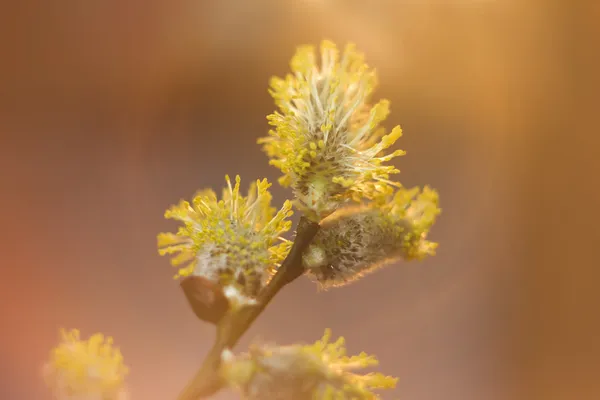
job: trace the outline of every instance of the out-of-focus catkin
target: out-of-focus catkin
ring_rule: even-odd
[[[322,339],[310,345],[268,346],[254,346],[248,353],[235,356],[228,351],[224,352],[221,375],[227,385],[238,389],[246,400],[375,400],[380,398],[374,391],[394,388],[398,379],[375,372],[360,374],[358,370],[378,365],[377,359],[363,352],[354,356],[347,356],[344,338],[340,337],[336,342],[330,342],[332,332],[327,329]]]
[[[61,343],[51,350],[50,359],[44,366],[43,372],[46,383],[52,391],[55,400],[127,400],[129,396],[124,383],[125,377],[128,373],[128,369],[123,362],[123,358],[119,349],[113,346],[113,339],[98,333],[87,339],[82,339],[78,330],[65,331],[61,330]]]

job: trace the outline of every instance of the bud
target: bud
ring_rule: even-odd
[[[180,285],[194,313],[199,319],[216,324],[222,318],[229,308],[229,303],[220,286],[200,276],[188,276],[181,280]]]
[[[358,369],[378,365],[377,359],[364,353],[350,357],[346,356],[343,336],[333,343],[329,343],[331,332],[327,330],[322,339],[310,345],[272,346],[252,347],[249,353],[236,357],[228,351],[224,352],[221,373],[225,382],[241,391],[246,400],[335,400],[368,400],[379,398],[371,390],[395,387],[397,379],[377,373],[361,375],[351,372]]]
[[[228,185],[219,201],[212,190],[205,190],[198,193],[191,203],[183,201],[178,205],[172,207],[165,213],[165,217],[177,220],[183,224],[176,233],[162,233],[158,235],[159,255],[176,254],[170,262],[180,269],[175,277],[201,277],[206,281],[197,287],[215,285],[209,290],[218,297],[224,295],[232,307],[253,303],[257,294],[268,281],[276,268],[285,257],[290,247],[289,241],[282,240],[280,235],[290,229],[292,223],[286,219],[292,214],[290,201],[286,202],[276,214],[271,205],[271,196],[268,190],[270,186],[266,179],[251,186],[247,197],[240,196],[240,177],[237,175],[234,187],[227,176],[226,180]],[[208,293],[199,293],[203,296]]]
[[[386,201],[378,200],[367,206],[348,207],[339,211],[322,221],[321,228],[303,256],[303,263],[308,275],[324,288],[343,285],[358,279],[364,275],[386,264],[402,259],[406,260],[419,259],[435,254],[436,244],[425,239],[440,210],[438,206],[438,194],[426,186],[421,192],[418,188],[410,189],[399,189],[393,197]]]
[[[335,44],[323,40],[320,51],[320,65],[313,46],[300,46],[291,61],[291,73],[284,78],[272,77],[270,92],[279,110],[268,116],[269,123],[276,128],[270,131],[268,137],[259,139],[272,164],[282,171],[281,184],[293,188],[298,206],[309,219],[318,222],[349,200],[370,199],[391,192],[397,184],[389,180],[389,175],[399,172],[394,166],[384,164],[393,158],[405,153],[400,150],[383,154],[402,134],[400,127],[395,127],[388,135],[380,125],[389,115],[389,101],[383,99],[374,105],[370,105],[370,98],[376,84],[376,73],[365,64],[363,54],[357,52],[352,44],[347,45],[341,57]]]
[[[49,362],[44,367],[44,379],[52,391],[56,400],[128,400],[128,395],[124,385],[124,379],[129,369],[123,364],[123,358],[119,350],[112,346],[112,338],[105,339],[103,335],[98,333],[92,336],[87,340],[81,340],[79,331],[75,330],[69,332],[61,331],[62,340],[60,344],[52,350]]]

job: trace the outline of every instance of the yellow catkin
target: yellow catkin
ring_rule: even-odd
[[[191,202],[182,200],[179,204],[168,209],[165,214],[166,218],[177,220],[182,224],[176,233],[162,233],[158,235],[158,248],[161,255],[174,254],[171,263],[179,269],[175,278],[190,276],[201,276],[220,285],[231,302],[240,303],[251,301],[273,273],[273,269],[285,258],[290,247],[290,242],[281,239],[281,235],[290,229],[292,223],[287,219],[292,214],[290,201],[286,201],[277,213],[271,205],[270,183],[265,179],[256,181],[250,188],[246,197],[240,194],[241,178],[237,176],[234,183],[227,175],[225,188],[220,200],[212,190],[205,190],[198,192]]]
[[[378,365],[377,359],[363,352],[352,357],[346,354],[345,342],[343,336],[331,343],[331,330],[326,330],[323,338],[310,345],[272,346],[252,347],[249,353],[236,357],[229,355],[223,359],[221,374],[228,385],[239,389],[247,400],[269,399],[274,400],[303,399],[326,400],[370,400],[380,398],[374,393],[375,389],[394,388],[398,379],[378,373],[369,373],[362,375],[354,371]]]
[[[61,330],[61,342],[51,351],[50,358],[44,369],[44,375],[46,382],[53,392],[57,399],[82,399],[97,395],[108,400],[116,400],[125,398],[124,393],[124,379],[128,372],[128,368],[123,364],[123,358],[119,349],[114,347],[112,338],[106,338],[100,333],[95,334],[86,340],[82,340],[78,330],[65,331]]]
[[[303,263],[309,277],[319,283],[322,289],[348,284],[385,265],[401,259],[406,261],[415,259],[419,260],[429,255],[434,255],[438,244],[427,240],[428,233],[440,211],[438,193],[428,187],[397,190],[394,195],[374,202],[368,205],[344,207],[321,222],[321,228],[303,256]]]
[[[389,175],[399,172],[394,166],[383,164],[405,153],[398,150],[388,154],[383,152],[401,136],[401,130],[396,126],[388,136],[380,125],[390,113],[389,100],[382,100],[370,106],[370,97],[376,84],[376,74],[364,61],[364,56],[351,44],[347,45],[341,55],[335,44],[326,40],[321,43],[319,55],[313,46],[299,46],[290,64],[292,72],[283,78],[275,77],[271,79],[269,91],[279,109],[267,117],[269,124],[274,127],[265,138],[258,139],[273,165],[283,172],[280,184],[293,187],[298,207],[310,218],[318,222],[348,200],[371,199],[391,193],[393,187],[400,187],[397,183],[389,180]]]

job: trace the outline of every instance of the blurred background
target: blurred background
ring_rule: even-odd
[[[204,187],[222,187],[224,174],[241,174],[245,184],[258,177],[278,178],[255,142],[268,128],[265,116],[275,109],[266,89],[270,75],[283,75],[296,46],[328,38],[342,45],[353,40],[378,70],[381,84],[376,96],[391,99],[392,113],[386,125],[402,124],[405,134],[398,145],[409,153],[396,162],[406,186],[430,184],[441,192],[443,213],[431,236],[440,243],[438,255],[423,262],[394,265],[346,288],[322,292],[304,278],[284,290],[247,334],[238,349],[257,339],[283,343],[317,340],[327,326],[346,338],[350,350],[378,354],[382,372],[401,377],[397,389],[382,396],[415,400],[600,399],[600,302],[596,294],[599,262],[593,253],[598,237],[595,220],[600,199],[598,184],[598,80],[586,40],[595,38],[600,7],[536,0],[377,0],[232,1],[154,0],[22,1],[0,5],[0,270],[0,398],[10,400],[50,399],[39,374],[61,327],[80,328],[85,337],[99,330],[114,337],[132,370],[129,382],[134,399],[173,400],[200,364],[213,341],[213,328],[196,320],[180,292],[167,259],[156,255],[155,234],[175,227],[161,216],[168,206]],[[290,194],[274,185],[275,201],[280,204]],[[236,399],[237,395],[223,391],[216,399]]]

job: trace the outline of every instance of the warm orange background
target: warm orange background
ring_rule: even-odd
[[[296,45],[329,38],[337,42],[355,41],[381,73],[379,95],[393,102],[389,125],[402,124],[405,134],[398,145],[409,153],[397,162],[405,185],[430,184],[441,191],[443,214],[431,236],[441,243],[438,256],[424,262],[393,266],[346,288],[320,293],[305,279],[283,291],[242,341],[241,350],[253,337],[285,343],[316,340],[326,326],[347,338],[350,350],[374,353],[381,357],[381,371],[401,377],[397,390],[383,397],[415,400],[598,399],[600,394],[598,279],[597,228],[592,222],[598,204],[598,124],[586,124],[598,113],[597,81],[581,79],[591,68],[592,53],[579,38],[599,37],[586,28],[598,19],[598,7],[577,10],[551,1],[462,0],[360,1],[355,0],[269,1],[123,0],[46,2],[32,0],[7,3],[0,13],[0,95],[1,279],[0,399],[14,400],[49,399],[39,376],[40,367],[57,338],[58,327],[79,327],[86,336],[98,330],[114,336],[132,369],[129,382],[135,399],[174,399],[211,345],[213,329],[193,318],[165,260],[155,253],[155,233],[173,228],[161,215],[170,204],[204,186],[221,187],[224,174],[241,174],[245,183],[263,175],[273,180],[278,176],[254,142],[268,130],[265,116],[274,109],[266,90],[269,75],[283,74]],[[278,204],[289,194],[274,186]],[[237,398],[230,393],[221,393],[219,399]]]

